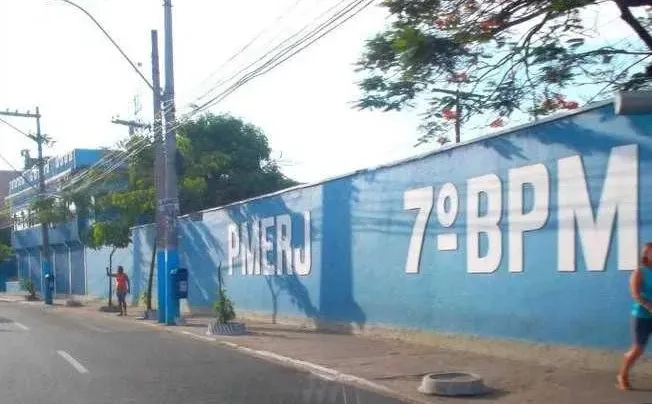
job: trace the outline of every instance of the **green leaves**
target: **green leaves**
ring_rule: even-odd
[[[179,180],[182,213],[186,213],[230,203],[280,189],[296,184],[283,176],[270,158],[271,151],[266,137],[260,129],[230,115],[215,115],[207,114],[194,121],[182,126],[178,134],[178,142],[182,157],[182,175]]]
[[[0,243],[0,262],[4,261],[10,258],[14,255],[12,248],[8,245]]]
[[[415,108],[423,110],[424,122],[420,129],[426,134],[418,141],[440,140],[441,136],[447,136],[453,125],[432,123],[440,119],[442,108],[447,108],[447,92],[472,93],[472,97],[462,97],[459,124],[465,124],[478,115],[488,115],[487,123],[499,116],[507,118],[513,114],[540,116],[557,111],[541,104],[548,94],[568,94],[587,89],[586,98],[592,98],[601,87],[606,94],[615,89],[649,86],[649,77],[641,74],[642,66],[638,66],[652,51],[648,46],[652,39],[640,33],[652,28],[652,13],[637,16],[637,20],[625,20],[641,38],[637,45],[622,44],[620,49],[599,40],[599,34],[610,27],[599,27],[596,32],[591,14],[579,11],[602,2],[598,0],[544,0],[540,1],[520,0],[388,0],[382,3],[391,14],[391,25],[367,42],[356,69],[363,76],[358,84],[363,94],[356,104],[356,108],[388,111]],[[468,73],[469,81],[451,81],[450,77]],[[594,88],[589,94],[591,83],[604,83]],[[604,64],[614,65],[615,69],[605,69]]]
[[[98,222],[93,223],[87,231],[84,241],[85,245],[91,248],[99,249],[105,246],[120,248],[127,248],[131,241],[130,236],[130,226],[128,222],[118,219],[119,220]]]
[[[58,198],[48,197],[41,200],[37,200],[31,203],[31,208],[35,217],[36,222],[39,223],[60,224],[68,221],[74,216],[70,209],[70,205],[72,201],[68,198],[62,197]]]
[[[215,115],[207,114],[181,126],[177,134],[178,155],[180,171],[178,180],[181,214],[222,205],[294,185],[295,183],[284,176],[270,156],[271,152],[266,137],[259,128],[228,115]],[[95,218],[81,234],[85,244],[92,248],[107,246],[123,248],[130,244],[130,228],[136,225],[154,221],[156,198],[154,175],[155,150],[151,139],[135,133],[121,145],[128,158],[126,168],[90,188],[64,198],[68,201],[73,201],[78,210]],[[54,205],[47,201],[43,210],[48,219],[60,221],[69,220],[70,216],[60,216]],[[95,202],[90,203],[92,194]]]

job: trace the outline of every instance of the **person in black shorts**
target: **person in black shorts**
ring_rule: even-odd
[[[630,277],[630,288],[634,303],[631,312],[632,318],[633,342],[630,350],[626,353],[617,379],[619,388],[623,390],[630,390],[629,373],[634,364],[643,354],[652,334],[652,243],[647,243],[644,249],[643,255],[641,259],[641,267],[635,270]]]

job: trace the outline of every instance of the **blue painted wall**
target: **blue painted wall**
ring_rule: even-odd
[[[17,278],[17,263],[16,259],[7,259],[9,260],[0,261],[0,292],[6,292],[7,290],[6,286],[6,282],[12,281]]]
[[[23,250],[27,252],[27,265],[29,276],[33,283],[37,292],[42,292],[41,278],[41,271],[40,250],[36,249],[32,249],[30,250]]]
[[[109,258],[112,248],[106,247],[96,250],[85,248],[85,256],[87,268],[88,284],[88,294],[95,296],[107,297],[109,290],[109,279],[106,275],[106,268],[109,267]],[[112,272],[116,272],[118,266],[122,265],[130,279],[133,278],[133,266],[132,261],[134,256],[133,251],[133,243],[129,248],[121,249],[117,249],[113,255],[111,262]],[[140,287],[136,282],[132,282],[132,298],[137,297],[137,293]]]
[[[632,268],[636,266],[640,244],[652,240],[652,178],[643,174],[652,169],[652,115],[614,116],[611,103],[574,114],[478,140],[399,163],[193,215],[180,220],[181,262],[190,271],[189,306],[196,308],[209,308],[217,290],[217,267],[222,264],[225,285],[238,310],[254,310],[276,315],[308,317],[318,321],[337,321],[356,328],[376,324],[433,331],[595,347],[622,348],[630,342],[629,312],[631,303],[626,282]],[[151,251],[152,226],[134,228],[132,274],[147,272]],[[247,239],[259,241],[247,247]]]
[[[68,246],[56,245],[52,247],[54,257],[52,263],[55,275],[55,290],[56,294],[70,294],[71,286],[70,282],[72,278],[70,273],[71,265],[71,257],[69,254]]]
[[[42,233],[40,225],[22,230],[12,231],[12,246],[15,250],[19,250],[40,247],[42,244]],[[67,223],[54,226],[50,228],[49,233],[50,245],[63,245],[66,243],[75,242],[79,242],[80,240],[78,228],[78,221],[75,219]]]

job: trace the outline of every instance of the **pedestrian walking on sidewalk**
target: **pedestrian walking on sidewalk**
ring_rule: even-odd
[[[116,284],[116,295],[118,300],[118,304],[120,308],[120,312],[119,316],[127,316],[127,311],[126,296],[130,291],[130,281],[128,275],[125,274],[122,266],[117,266],[117,273],[113,274],[107,272],[107,275],[115,278]]]
[[[634,364],[643,354],[652,333],[652,243],[646,243],[641,260],[641,266],[632,273],[630,277],[630,289],[634,302],[631,314],[632,314],[633,343],[629,351],[625,354],[623,362],[617,379],[619,388],[625,390],[631,389],[629,378],[629,373]]]

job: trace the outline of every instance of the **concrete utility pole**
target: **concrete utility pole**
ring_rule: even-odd
[[[160,78],[160,66],[158,36],[158,30],[151,30],[151,50],[152,80],[153,122],[151,126],[153,132],[155,152],[155,162],[154,169],[157,206],[163,206],[162,202],[165,198],[166,173],[165,168],[165,160],[163,136],[162,92]],[[164,323],[166,301],[165,287],[166,281],[166,255],[165,246],[166,218],[164,210],[157,209],[155,213],[155,245],[157,269],[157,293],[159,322]],[[129,126],[130,133],[133,133],[134,128],[150,128],[148,124],[128,120],[112,119],[113,123]],[[148,291],[150,303],[152,299],[151,290],[148,283]],[[146,312],[144,317],[149,318],[150,313]]]
[[[129,134],[132,135],[135,133],[135,129],[145,129],[149,128],[150,125],[144,123],[131,120],[124,120],[116,118],[114,118],[111,122],[115,124],[123,125],[128,127],[129,129]]]
[[[165,198],[159,206],[165,213],[166,221],[165,254],[165,281],[164,288],[166,299],[163,319],[159,315],[159,321],[163,320],[168,325],[174,325],[180,314],[179,300],[175,295],[170,277],[172,271],[177,269],[179,265],[177,221],[179,210],[176,168],[176,132],[175,128],[176,122],[175,112],[174,89],[173,45],[172,22],[172,7],[171,0],[164,0],[165,57],[165,91],[164,95],[165,131]]]
[[[41,116],[39,110],[37,106],[34,114],[29,111],[24,113],[18,112],[0,111],[0,115],[16,117],[36,118],[36,135],[27,135],[37,143],[37,160],[39,183],[39,199],[42,203],[45,199],[46,190],[44,172],[43,144],[46,138],[41,134],[40,120]],[[44,279],[44,303],[48,305],[53,305],[53,295],[54,279],[51,268],[48,223],[44,221],[41,222],[42,242],[42,250],[41,269],[42,279]]]
[[[153,128],[155,147],[155,184],[157,203],[158,207],[165,196],[165,162],[163,141],[162,122],[163,118],[161,104],[162,97],[160,79],[158,34],[157,30],[151,30],[152,55],[153,101],[154,120]],[[164,212],[157,208],[155,221],[156,225],[155,232],[155,247],[156,251],[158,316],[159,322],[163,322],[164,318],[166,298],[164,286],[166,282],[165,237],[165,217]],[[152,301],[151,289],[147,289]],[[148,284],[148,288],[152,285]]]

